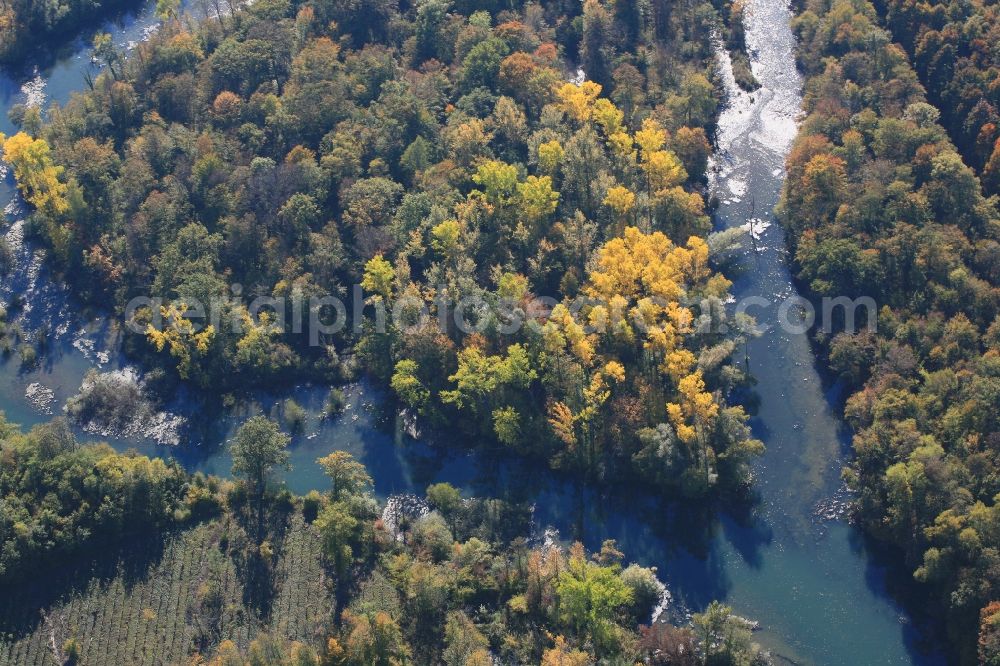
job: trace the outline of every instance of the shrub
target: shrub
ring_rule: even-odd
[[[290,431],[294,434],[299,434],[304,431],[307,419],[307,411],[302,407],[293,399],[289,398],[284,402],[283,411],[284,419]]]
[[[323,497],[318,491],[312,490],[302,498],[302,511],[304,519],[308,523],[312,523],[316,518],[323,503]]]
[[[454,540],[451,532],[441,515],[436,512],[432,512],[416,520],[412,530],[413,540],[417,548],[425,550],[435,561],[441,561],[448,557]]]
[[[21,360],[22,366],[26,369],[33,369],[37,364],[38,361],[36,349],[30,345],[25,343],[19,346],[18,350]]]
[[[333,418],[343,413],[346,406],[346,398],[344,393],[341,389],[334,387],[330,391],[326,399],[324,410],[324,416],[327,418]]]
[[[633,564],[621,572],[621,580],[632,592],[632,610],[635,620],[642,622],[648,622],[655,606],[659,603],[664,587],[657,578],[655,573],[652,569]]]

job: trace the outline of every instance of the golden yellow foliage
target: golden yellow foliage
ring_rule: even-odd
[[[604,204],[608,206],[619,216],[623,216],[633,209],[635,202],[635,194],[626,187],[620,185],[609,188],[603,201]]]
[[[231,666],[235,664],[242,664],[243,660],[236,645],[233,641],[227,639],[221,642],[216,651],[216,656],[209,662],[211,666]]]
[[[4,34],[4,39],[12,39],[6,33],[12,32],[12,30],[15,26],[16,22],[16,15],[12,7],[5,7],[0,10],[0,34]]]
[[[550,176],[540,176],[529,175],[524,182],[517,185],[517,189],[525,216],[532,222],[538,222],[555,212],[557,208],[560,194],[552,188],[552,180]]]
[[[541,666],[587,666],[593,663],[590,656],[585,652],[578,650],[573,650],[568,647],[565,637],[560,636],[555,637],[555,646],[545,651],[542,658]]]
[[[675,349],[665,355],[661,368],[663,371],[676,381],[680,381],[683,376],[687,374],[697,361],[695,355],[690,351],[686,349]]]
[[[655,152],[660,151],[666,143],[668,136],[666,131],[654,118],[646,118],[642,124],[642,128],[635,133],[635,141],[642,150],[644,158]]]
[[[458,248],[461,235],[461,226],[458,220],[451,220],[446,220],[433,227],[431,231],[431,245],[434,250],[445,257],[452,257]]]
[[[177,52],[185,52],[190,54],[198,59],[204,58],[204,53],[197,38],[191,33],[186,31],[182,31],[173,36],[170,40],[170,46]]]
[[[617,361],[610,361],[605,364],[604,372],[607,376],[613,379],[617,382],[622,382],[625,378],[625,369],[623,364]]]
[[[593,117],[594,107],[602,88],[599,84],[589,81],[585,81],[579,86],[572,83],[566,83],[556,89],[557,107],[578,122],[583,123],[589,121]]]
[[[611,150],[614,155],[628,163],[633,163],[636,158],[635,144],[631,135],[624,131],[620,131],[612,134],[608,137],[608,143]]]
[[[667,190],[685,181],[688,175],[682,164],[675,154],[667,150],[660,150],[645,154],[645,158],[642,163],[642,168],[646,172],[650,190],[655,193]]]
[[[542,328],[542,334],[547,349],[554,352],[564,350],[568,351],[587,366],[593,361],[594,353],[594,345],[592,340],[587,336],[584,328],[565,305],[561,303],[554,307],[546,323]]]
[[[705,390],[704,380],[700,369],[682,378],[678,384],[679,403],[667,403],[667,411],[680,439],[689,444],[696,439],[698,428],[708,426],[717,415],[719,408],[713,396]]]
[[[593,103],[592,114],[593,118],[597,124],[601,126],[607,136],[611,136],[621,130],[624,117],[623,112],[616,107],[611,101],[606,98],[599,98]]]
[[[466,659],[463,666],[493,666],[494,663],[492,658],[487,650],[480,648],[471,653]]]
[[[539,170],[547,174],[551,175],[555,173],[562,161],[564,154],[564,149],[558,140],[553,140],[539,144],[537,149]]]
[[[598,250],[595,261],[595,269],[589,274],[588,294],[599,300],[609,302],[617,295],[632,301],[647,295],[661,298],[669,301],[677,301],[684,293],[683,285],[685,281],[684,268],[691,264],[687,257],[689,252],[698,251],[675,246],[666,235],[660,232],[645,234],[635,227],[627,227],[622,237],[613,238]],[[698,248],[699,239],[692,238],[688,248]],[[705,245],[705,255],[707,260],[707,245]]]
[[[576,416],[575,419],[586,426],[597,416],[601,408],[607,401],[610,398],[611,392],[602,372],[597,372],[592,375],[590,383],[583,391],[583,404],[584,406]]]
[[[576,444],[575,421],[573,413],[567,405],[562,402],[554,401],[549,404],[548,409],[548,421],[558,439],[564,443],[568,448],[573,448]]]
[[[0,133],[0,144],[3,150],[3,159],[12,165],[18,186],[26,200],[37,209],[55,217],[69,211],[69,203],[67,197],[67,185],[58,179],[63,172],[63,167],[54,164],[50,155],[50,147],[44,139],[34,139],[22,131],[9,138]]]
[[[644,234],[635,227],[627,227],[623,236],[610,240],[597,251],[584,293],[596,302],[586,313],[588,323],[594,332],[587,337],[588,346],[596,351],[601,335],[608,335],[619,343],[631,341],[638,332],[645,349],[659,359],[659,369],[677,382],[690,373],[696,362],[695,354],[683,346],[683,338],[692,332],[694,313],[681,303],[687,296],[702,294],[722,296],[729,285],[728,281],[713,275],[708,265],[708,247],[704,240],[691,236],[686,246],[676,246],[663,233]],[[608,377],[616,376],[605,366]],[[564,314],[557,313],[561,322]]]
[[[386,299],[391,299],[395,277],[395,271],[390,263],[379,253],[366,263],[361,285],[366,290],[372,292],[379,297]]]
[[[327,658],[333,663],[340,663],[345,654],[345,649],[336,638],[330,638],[327,640],[326,653]]]
[[[185,316],[189,308],[184,302],[160,307],[160,312],[163,323],[162,329],[158,329],[150,323],[147,327],[146,333],[149,340],[159,353],[168,347],[170,355],[178,359],[177,369],[180,376],[185,379],[189,378],[194,356],[206,354],[215,334],[214,326],[209,325],[199,332],[195,330],[194,322]]]

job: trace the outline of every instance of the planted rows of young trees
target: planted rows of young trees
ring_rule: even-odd
[[[221,519],[199,524],[167,537],[164,544],[147,545],[148,554],[130,545],[128,554],[118,558],[113,551],[104,551],[106,575],[88,578],[89,572],[70,564],[78,576],[55,602],[43,607],[44,617],[22,597],[4,599],[0,659],[5,664],[63,664],[73,656],[78,664],[187,664],[197,650],[214,650],[222,639],[246,646],[261,634],[272,632],[292,640],[318,643],[329,623],[330,601],[325,585],[317,534],[293,515],[283,546],[273,593],[275,597],[269,616],[263,618],[248,600],[235,560],[227,550],[241,535],[235,523]],[[134,560],[150,559],[137,568]]]
[[[583,666],[596,663],[705,664],[768,664],[768,657],[751,641],[751,624],[715,603],[686,627],[647,623],[663,592],[654,570],[626,563],[612,540],[591,555],[580,546],[529,545],[530,506],[494,499],[465,498],[447,483],[428,488],[425,509],[385,514],[373,496],[367,469],[343,451],[318,459],[330,479],[330,490],[296,498],[272,482],[275,471],[287,465],[287,438],[274,422],[259,416],[247,420],[231,442],[236,482],[188,475],[157,460],[131,455],[129,473],[116,474],[123,458],[104,446],[80,446],[57,421],[24,434],[4,422],[0,437],[0,547],[5,554],[22,550],[28,537],[47,545],[33,560],[7,558],[0,621],[0,656],[5,664],[209,664],[223,666],[363,666],[413,663],[471,666],[504,663]],[[82,514],[109,515],[111,501],[124,508],[112,523],[127,527],[149,515],[164,516],[177,528],[145,541],[107,540],[108,527],[85,532]],[[120,477],[118,489],[159,487],[149,468],[169,469],[179,492],[143,495],[125,492],[92,511],[87,489]],[[9,506],[31,507],[31,516],[7,514]],[[101,548],[92,561],[80,555],[88,548]],[[58,446],[52,446],[53,433],[63,433]],[[142,514],[131,513],[136,503],[146,507]]]
[[[799,65],[806,74],[804,122],[787,162],[788,175],[779,213],[788,227],[800,277],[816,296],[872,296],[879,306],[877,329],[843,333],[827,340],[830,366],[853,387],[844,414],[855,431],[853,460],[845,475],[857,494],[856,515],[868,532],[900,549],[907,564],[947,621],[948,631],[964,664],[977,659],[977,627],[982,627],[978,650],[983,663],[997,663],[1000,638],[996,602],[1000,597],[1000,505],[1000,431],[997,407],[1000,402],[1000,228],[994,199],[985,199],[974,171],[965,165],[940,123],[904,53],[879,26],[875,8],[866,0],[814,1],[802,6],[793,25],[800,40]]]
[[[221,391],[306,377],[333,382],[351,374],[358,358],[363,370],[391,385],[402,402],[432,425],[450,424],[466,439],[508,447],[593,480],[635,478],[691,496],[740,487],[761,444],[751,438],[743,410],[726,404],[726,393],[746,379],[727,359],[740,340],[739,327],[714,327],[730,284],[709,265],[708,224],[701,188],[717,106],[710,35],[720,22],[710,3],[559,2],[490,4],[427,0],[421,3],[261,0],[244,10],[193,25],[162,2],[163,28],[127,58],[99,37],[96,53],[107,64],[90,91],[51,111],[45,124],[30,112],[3,151],[34,211],[33,228],[85,298],[123,310],[132,296],[165,296],[164,329],[129,337],[129,351],[156,368],[147,383],[164,391],[180,380]],[[400,300],[427,307],[431,318],[419,327],[409,321],[378,331],[371,316],[359,336],[348,330],[311,344],[308,328],[251,315],[234,293],[294,298],[347,293],[356,282],[365,287],[368,314]],[[465,298],[488,304],[509,303],[528,323],[508,333],[501,318],[475,310],[468,318],[476,332],[454,324],[453,308]],[[186,315],[192,303],[224,303],[223,322],[238,319],[242,327],[205,326]],[[528,306],[536,294],[553,298],[556,307],[533,313]],[[589,80],[568,83],[578,62]],[[578,313],[572,305],[577,296],[589,301]]]

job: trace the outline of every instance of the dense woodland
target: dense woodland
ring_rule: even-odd
[[[164,296],[166,328],[129,337],[128,352],[149,367],[148,385],[166,396],[180,381],[222,392],[305,379],[333,384],[362,371],[389,386],[402,407],[431,427],[449,424],[459,440],[507,448],[592,482],[632,480],[692,498],[745,487],[749,461],[763,449],[728,396],[749,381],[730,360],[749,326],[714,327],[728,294],[702,193],[717,106],[710,36],[717,29],[732,50],[739,85],[755,88],[744,52],[740,3],[574,2],[259,0],[246,9],[195,23],[164,0],[159,33],[131,54],[120,53],[105,35],[94,41],[104,72],[62,109],[18,111],[22,132],[0,141],[33,213],[31,228],[86,301],[121,312],[133,296]],[[843,411],[854,432],[855,456],[845,473],[863,529],[896,549],[941,617],[963,663],[1000,663],[1000,216],[993,194],[1000,188],[995,7],[981,3],[885,3],[886,31],[869,0],[806,0],[795,18],[807,113],[790,156],[780,213],[800,279],[813,296],[871,296],[880,306],[876,328],[819,338],[832,368],[851,389]],[[237,484],[187,475],[176,466],[98,447],[79,447],[58,422],[24,435],[3,424],[0,581],[86,553],[97,538],[118,543],[136,527],[176,533],[177,570],[188,569],[188,541],[238,563],[241,579],[221,591],[177,580],[191,624],[170,634],[179,653],[219,664],[489,663],[492,655],[516,663],[730,663],[760,661],[744,623],[716,604],[689,629],[637,629],[654,603],[654,572],[624,564],[612,543],[594,554],[527,544],[523,507],[462,498],[448,485],[428,489],[429,514],[386,525],[363,467],[339,453],[322,460],[333,490],[296,499],[267,483],[287,441],[272,422],[255,418],[234,442]],[[402,300],[427,307],[432,319],[323,335],[318,346],[271,315],[253,316],[241,297],[349,296],[353,284],[363,285],[368,315]],[[289,534],[300,552],[318,552],[329,622],[299,617],[294,633],[271,610]],[[191,302],[220,302],[240,327],[203,327],[186,315]],[[438,325],[441,314],[469,297],[483,302],[461,325]],[[511,333],[491,310],[511,306],[528,321]],[[52,655],[65,660],[87,648],[69,631]],[[44,643],[35,626],[6,648],[29,651]],[[240,620],[217,609],[228,594],[240,596]],[[555,299],[542,312],[528,311],[535,295]]]
[[[886,0],[878,4],[895,41],[904,45],[931,100],[942,112],[942,123],[968,164],[979,173],[987,195],[1000,193],[1000,66],[1000,13],[994,4],[977,0],[965,2],[903,2],[896,0]]]
[[[83,22],[91,21],[102,13],[128,5],[125,0],[0,0],[0,63],[11,63],[24,56],[28,49],[37,47],[40,42],[53,37],[77,31]]]
[[[762,444],[750,437],[743,409],[727,405],[726,394],[746,379],[727,359],[740,340],[740,326],[723,336],[714,325],[730,284],[712,267],[702,186],[717,107],[710,34],[722,24],[711,4],[564,2],[493,4],[428,0],[419,3],[261,0],[242,11],[195,24],[162,2],[160,32],[127,57],[99,35],[94,50],[106,65],[89,92],[46,114],[24,113],[23,132],[7,139],[3,150],[34,213],[33,228],[86,299],[122,310],[132,296],[165,296],[165,328],[129,337],[129,351],[154,369],[148,381],[166,394],[177,380],[222,392],[305,377],[333,383],[361,370],[392,386],[400,401],[427,424],[456,426],[461,439],[511,448],[592,480],[633,478],[688,496],[740,489]],[[301,299],[320,294],[348,295],[359,282],[367,296],[364,330],[323,336],[317,345],[287,321],[252,316],[234,293]],[[377,308],[401,302],[428,307],[430,320],[409,319],[380,332],[374,325]],[[243,325],[206,327],[184,315],[193,301],[224,303],[225,318]],[[528,322],[510,333],[496,311],[502,303]],[[454,325],[453,309],[465,298],[483,303],[464,314],[471,328]],[[524,313],[536,294],[554,299],[543,311]],[[578,62],[588,80],[573,82]]]
[[[879,305],[877,328],[827,339],[830,364],[855,390],[846,402],[845,416],[855,431],[855,457],[845,477],[857,496],[856,515],[869,533],[898,547],[915,577],[931,595],[965,664],[977,660],[977,627],[982,627],[978,651],[984,663],[997,663],[1000,625],[994,602],[1000,599],[1000,474],[1000,317],[1000,224],[994,199],[984,199],[976,173],[965,165],[939,122],[939,111],[925,101],[923,89],[904,52],[879,25],[874,7],[865,0],[806,3],[793,24],[801,43],[799,65],[806,74],[805,120],[788,160],[788,174],[780,213],[789,230],[800,279],[818,296],[872,296]]]
[[[431,485],[421,510],[383,511],[373,496],[366,468],[341,451],[317,460],[330,478],[330,490],[295,498],[272,481],[274,472],[286,465],[288,437],[265,417],[253,417],[240,428],[232,444],[236,482],[188,475],[177,466],[135,455],[119,455],[106,446],[80,446],[59,420],[24,434],[0,418],[0,580],[10,593],[0,601],[0,659],[6,664],[122,664],[183,663],[227,666],[436,664],[474,666],[501,663],[586,666],[593,663],[706,664],[768,664],[768,658],[751,642],[751,624],[715,603],[685,627],[649,622],[663,592],[654,570],[629,564],[609,540],[598,553],[528,540],[531,508],[499,500],[464,498],[448,484]],[[41,616],[37,613],[36,578],[45,580]],[[117,560],[118,545],[128,535],[128,555]],[[91,569],[87,549],[101,549]],[[74,574],[69,582],[56,572],[64,567]]]
[[[5,587],[33,572],[37,564],[71,561],[98,543],[110,545],[172,527],[179,516],[198,511],[198,490],[179,466],[160,460],[116,453],[108,446],[80,447],[64,420],[37,427],[29,436],[22,436],[17,427],[0,418],[0,441],[3,445],[0,461],[0,581]]]

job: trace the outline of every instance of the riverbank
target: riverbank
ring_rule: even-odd
[[[797,260],[796,271],[815,297],[843,297],[874,303],[864,324],[826,340],[829,363],[851,388],[843,411],[854,431],[853,450],[845,476],[856,494],[855,515],[867,533],[899,550],[893,566],[911,574],[924,595],[928,612],[943,619],[954,657],[961,663],[986,662],[999,653],[992,615],[1000,585],[994,574],[997,537],[988,526],[997,514],[993,444],[1000,429],[996,411],[1000,317],[1000,284],[995,257],[1000,246],[1000,216],[995,201],[985,198],[975,173],[962,160],[939,121],[942,113],[929,103],[905,55],[881,26],[872,3],[826,5],[810,2],[803,5],[794,26],[802,41],[797,56],[815,94],[809,96],[804,130],[791,152],[781,210]]]
[[[685,653],[723,653],[737,663],[770,663],[750,641],[754,624],[713,603],[711,625],[696,615],[672,626],[665,623],[674,606],[654,570],[630,564],[610,541],[593,553],[532,532],[530,505],[504,499],[464,497],[447,484],[432,486],[422,495],[377,502],[366,469],[344,454],[317,460],[329,475],[326,489],[297,497],[250,472],[233,482],[184,472],[180,467],[131,453],[122,455],[105,446],[79,446],[60,423],[47,424],[23,435],[0,418],[0,445],[5,463],[0,470],[0,519],[14,527],[0,535],[0,580],[9,594],[0,599],[0,660],[12,666],[75,662],[95,665],[197,663],[216,653],[254,651],[254,646],[299,644],[292,649],[316,652],[346,666],[372,666],[386,651],[419,663],[446,663],[472,643],[480,655],[476,663],[547,663],[562,651],[578,663],[594,663],[597,658],[634,663],[677,645]],[[264,419],[238,434],[242,443],[262,432],[279,433]],[[714,636],[701,644],[688,624],[690,620]],[[254,457],[260,449],[234,444],[234,455]],[[298,654],[295,663],[319,666],[319,660]]]
[[[54,12],[44,2],[29,1],[7,4],[8,14],[0,13],[0,65],[9,69],[17,69],[26,61],[38,62],[49,58],[51,53],[103,23],[108,19],[128,10],[143,6],[139,0],[105,0],[94,5],[74,0],[60,6],[58,12]],[[18,9],[24,13],[18,15]]]
[[[301,456],[288,485],[306,490],[320,485],[308,472],[318,451],[348,449],[372,467],[377,492],[398,492],[408,484],[421,494],[428,480],[464,479],[455,483],[502,494],[520,485],[530,485],[535,524],[541,529],[556,528],[566,537],[582,539],[593,550],[606,538],[616,538],[630,559],[657,566],[678,602],[699,610],[715,597],[732,602],[740,614],[762,620],[760,639],[796,663],[835,664],[899,664],[921,662],[918,631],[887,592],[883,570],[857,540],[857,533],[838,517],[817,519],[816,510],[842,491],[838,476],[848,446],[839,421],[834,417],[807,339],[772,331],[747,345],[760,403],[751,424],[769,451],[754,471],[761,502],[754,514],[737,518],[684,511],[680,515],[650,497],[617,501],[602,494],[562,487],[528,470],[504,471],[471,455],[445,461],[433,451],[421,456],[420,445],[371,427],[362,414],[356,422],[350,409],[342,419],[315,431],[312,425],[292,443],[292,456]],[[784,5],[759,1],[747,4],[747,40],[755,74],[765,87],[749,96],[732,89],[720,126],[712,189],[721,203],[715,219],[718,228],[750,225],[760,243],[744,252],[734,268],[735,296],[758,295],[786,298],[796,293],[785,262],[784,240],[770,213],[782,186],[784,154],[795,132],[801,82],[794,68],[794,41],[788,26],[790,15]],[[20,374],[11,362],[3,366],[2,391],[11,383],[17,388],[2,404],[39,419],[24,407],[23,392],[34,380],[71,395],[94,362],[82,359],[69,339],[38,375]],[[175,449],[151,446],[154,455],[179,455],[193,468],[228,473],[228,460],[208,454],[228,437],[229,425],[208,418],[202,446]],[[292,394],[300,405],[319,408],[322,393],[306,388]],[[80,87],[90,61],[77,60],[69,64]],[[49,78],[52,99],[64,99],[70,88],[54,86]],[[109,348],[95,330],[87,334],[99,351]],[[773,322],[776,312],[754,312],[762,324]],[[361,387],[356,404],[364,405],[369,390]]]
[[[736,583],[726,597],[740,612],[753,606],[756,617],[787,646],[774,651],[798,663],[839,664],[873,663],[886,664],[934,663],[936,658],[923,655],[919,632],[886,588],[884,566],[865,548],[839,509],[845,496],[839,470],[850,454],[849,432],[835,413],[835,395],[825,386],[807,333],[793,334],[779,326],[778,304],[799,296],[788,265],[785,234],[772,213],[785,179],[785,158],[797,134],[800,116],[802,80],[795,66],[798,45],[789,27],[793,14],[785,3],[759,0],[746,5],[746,37],[755,75],[764,87],[749,95],[738,88],[731,76],[725,76],[730,99],[720,121],[717,153],[713,160],[711,190],[720,203],[716,215],[717,227],[750,226],[756,239],[730,272],[734,297],[763,296],[769,304],[751,312],[767,330],[748,344],[748,356],[759,404],[750,424],[768,448],[754,475],[760,498],[760,507],[749,526],[732,525],[709,558],[719,560]],[[812,512],[834,515],[832,520],[815,521]]]

